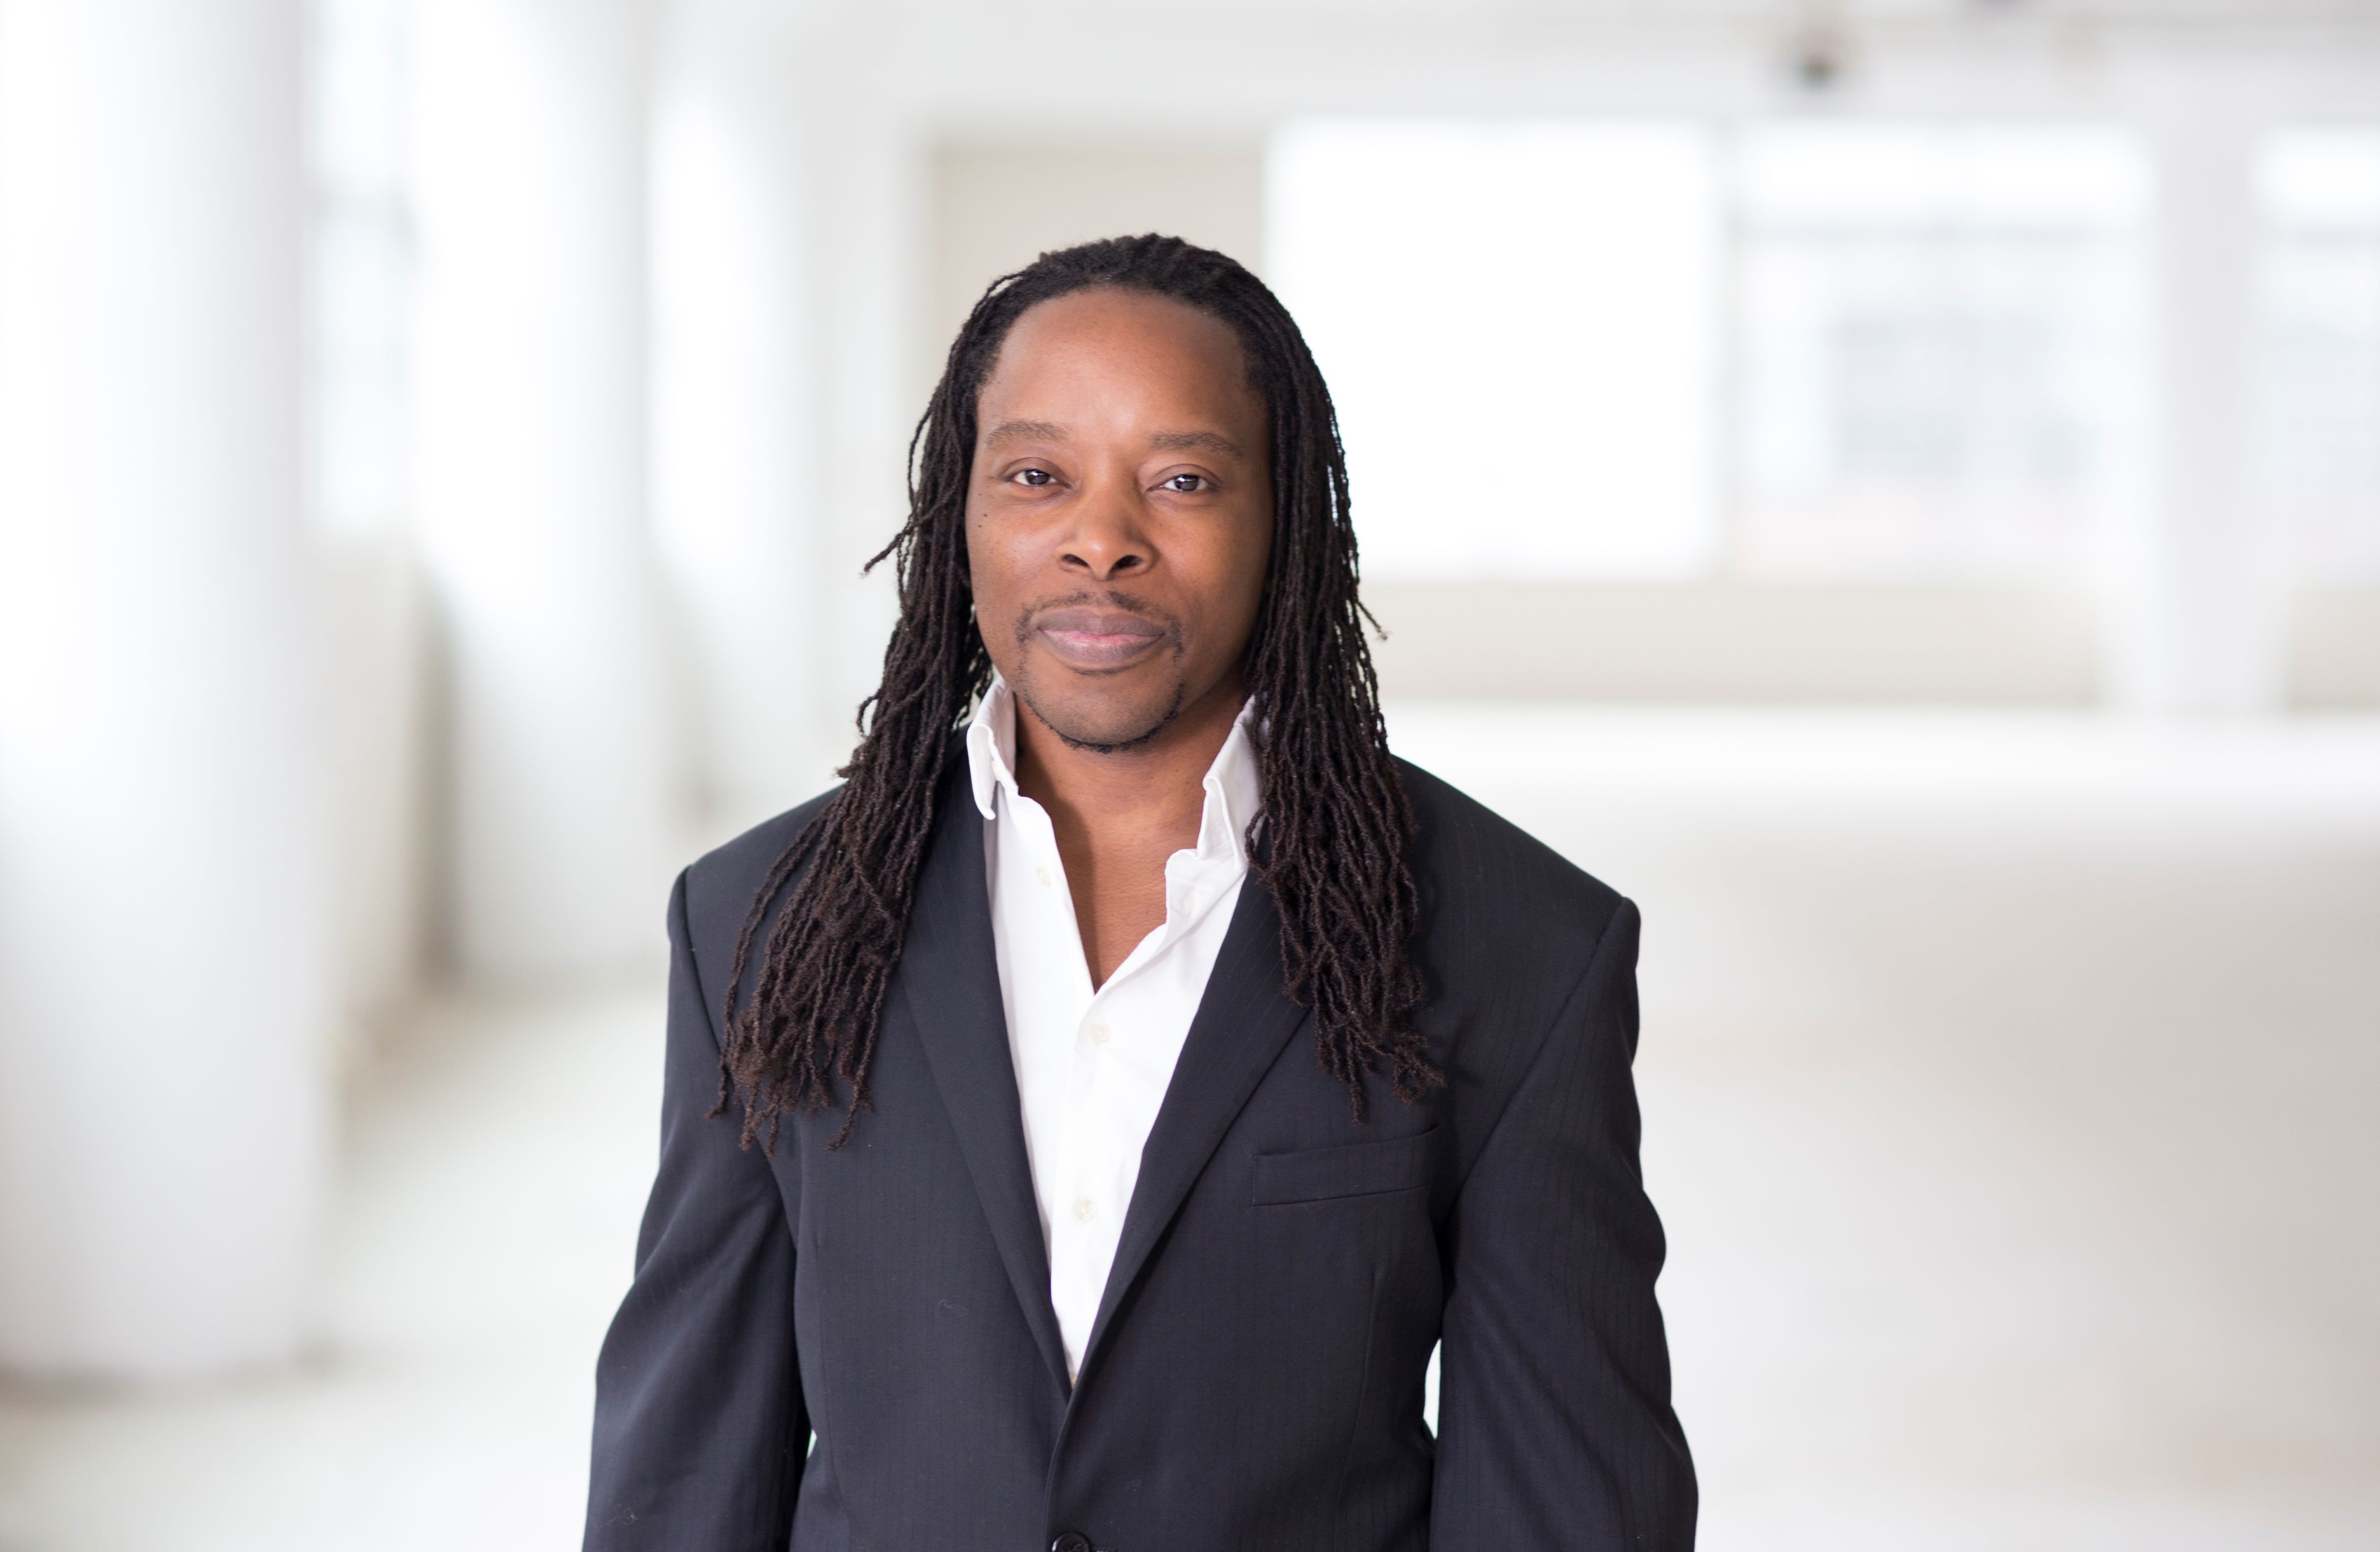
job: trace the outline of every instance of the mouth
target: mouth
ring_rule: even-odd
[[[1088,607],[1068,607],[1052,610],[1035,618],[1029,633],[1062,662],[1083,669],[1111,669],[1124,666],[1154,651],[1165,638],[1165,628],[1148,618],[1123,611]]]

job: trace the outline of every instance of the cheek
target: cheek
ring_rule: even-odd
[[[1240,531],[1233,556],[1232,574],[1236,585],[1232,597],[1234,612],[1243,621],[1252,621],[1259,608],[1270,565],[1272,525],[1269,510],[1253,515]]]
[[[1000,527],[989,521],[978,504],[971,503],[965,525],[968,573],[978,598],[1001,595],[1005,589],[1005,579],[1015,572],[1014,540],[1003,544]]]
[[[1046,517],[1033,507],[1001,502],[996,495],[970,501],[965,528],[970,573],[983,585],[1000,586],[1008,578],[1020,588],[1049,559],[1053,537]]]
[[[980,524],[971,512],[965,526],[967,570],[971,598],[979,631],[989,648],[999,652],[1003,633],[996,627],[1008,607],[1009,591],[1002,581],[1005,570],[997,546],[989,537],[988,526]]]
[[[1202,624],[1194,651],[1198,660],[1217,668],[1235,659],[1243,649],[1261,609],[1269,566],[1271,536],[1268,521],[1235,526],[1228,537],[1218,535],[1202,558],[1197,593]]]

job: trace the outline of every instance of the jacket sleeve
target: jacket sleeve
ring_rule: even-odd
[[[1661,1227],[1643,1187],[1638,1158],[1639,1117],[1630,1072],[1638,1034],[1634,971],[1639,927],[1636,907],[1623,901],[1460,1190],[1451,1220],[1430,1546],[1434,1552],[1686,1552],[1693,1545],[1697,1497],[1690,1455],[1670,1405],[1669,1359],[1654,1286],[1666,1253]]]
[[[705,1119],[716,1098],[720,1045],[694,963],[682,874],[668,908],[672,949],[660,1163],[638,1237],[636,1275],[603,1344],[598,1363],[589,1513],[584,1546],[590,1552],[783,1552],[808,1442],[809,1424],[800,1387],[793,1324],[795,1244],[771,1165],[759,1150],[740,1148],[738,1112]]]

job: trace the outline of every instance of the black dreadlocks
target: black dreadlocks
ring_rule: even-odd
[[[1080,290],[1109,286],[1167,297],[1206,311],[1234,329],[1269,416],[1274,523],[1270,572],[1244,665],[1257,729],[1262,814],[1251,870],[1275,899],[1289,993],[1314,1014],[1320,1067],[1348,1087],[1353,1116],[1365,1116],[1365,1075],[1384,1061],[1395,1095],[1409,1104],[1442,1080],[1409,1019],[1424,990],[1411,951],[1419,908],[1407,853],[1414,817],[1388,750],[1364,623],[1343,458],[1329,392],[1298,328],[1271,291],[1236,261],[1176,238],[1155,235],[1101,240],[1050,253],[990,285],[962,326],[910,447],[910,510],[905,527],[868,565],[894,559],[901,609],[878,687],[860,706],[861,735],[839,790],[773,865],[745,919],[726,994],[720,1109],[740,1094],[746,1146],[789,1113],[832,1106],[838,1077],[851,1086],[838,1147],[869,1101],[867,1076],[887,991],[901,953],[951,741],[990,684],[991,664],[973,616],[965,517],[980,390],[1013,324],[1030,306]],[[756,985],[739,1013],[738,995],[759,932],[789,886],[792,892],[768,933]]]

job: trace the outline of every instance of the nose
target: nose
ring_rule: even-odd
[[[1136,502],[1128,494],[1111,490],[1097,492],[1075,507],[1075,523],[1059,550],[1062,568],[1100,584],[1146,572],[1157,560]]]

